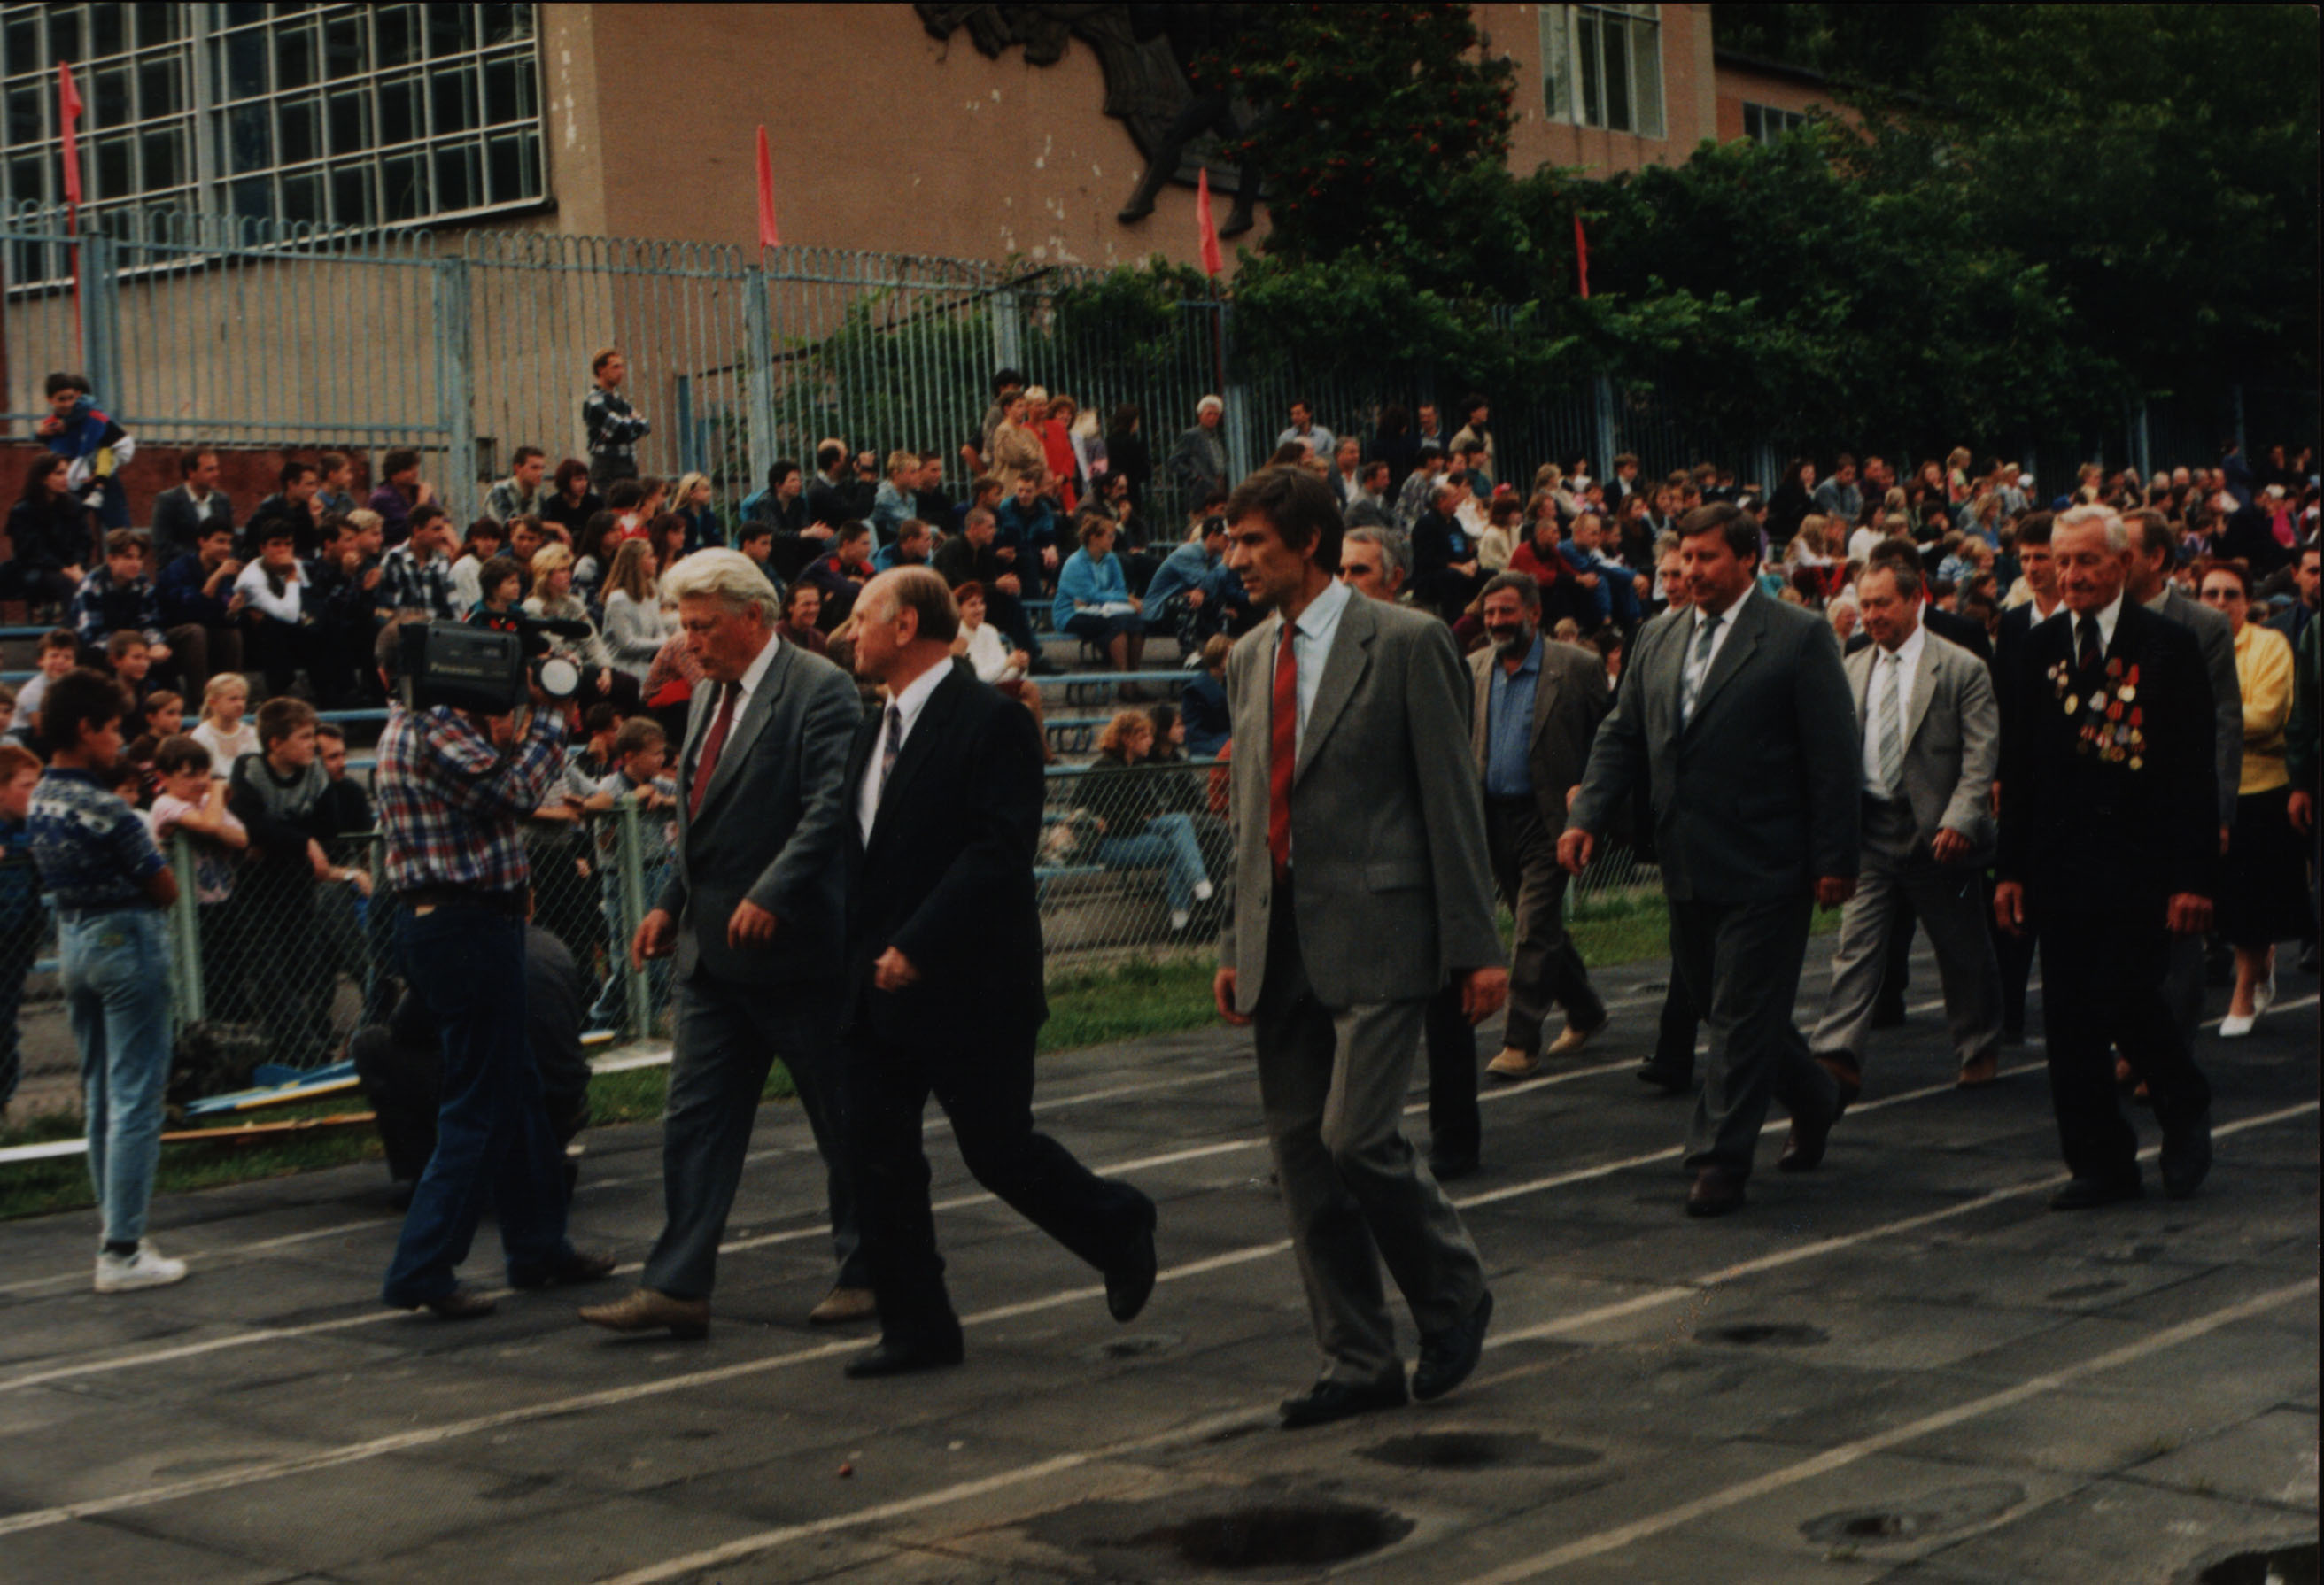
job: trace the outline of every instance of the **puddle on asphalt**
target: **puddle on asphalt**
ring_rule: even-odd
[[[1462,1471],[1502,1468],[1573,1468],[1599,1462],[1603,1455],[1591,1449],[1547,1443],[1533,1433],[1455,1430],[1403,1435],[1359,1450],[1359,1456],[1372,1461],[1403,1469]]]
[[[1812,1543],[1830,1546],[1874,1546],[1910,1542],[1989,1521],[2024,1502],[2024,1488],[2011,1482],[1993,1482],[1934,1491],[1905,1504],[1849,1509],[1814,1518],[1801,1525],[1802,1534]]]
[[[1822,1329],[1802,1323],[1737,1322],[1699,1329],[1693,1335],[1697,1342],[1740,1346],[1805,1347],[1824,1343],[1830,1335]]]
[[[1029,1540],[1094,1559],[1109,1577],[1140,1577],[1157,1565],[1167,1573],[1240,1572],[1328,1566],[1370,1554],[1404,1540],[1416,1527],[1415,1521],[1385,1507],[1342,1500],[1306,1490],[1277,1488],[1231,1491],[1209,1490],[1145,1501],[1089,1501],[1038,1516],[1024,1527]]]

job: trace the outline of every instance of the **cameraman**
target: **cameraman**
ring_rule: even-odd
[[[459,1320],[491,1313],[493,1301],[456,1280],[487,1198],[499,1222],[511,1286],[522,1288],[595,1281],[612,1272],[612,1258],[576,1250],[568,1239],[562,1156],[527,1043],[524,962],[529,871],[520,824],[540,802],[563,765],[564,726],[553,708],[496,715],[458,707],[393,705],[379,746],[374,788],[388,847],[385,876],[401,908],[398,943],[407,980],[441,1030],[444,1087],[434,1151],[416,1188],[382,1295],[385,1304]],[[382,634],[377,657],[393,698],[401,631],[392,624]]]

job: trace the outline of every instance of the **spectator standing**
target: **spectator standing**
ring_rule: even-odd
[[[653,573],[651,548],[645,540],[622,540],[607,576],[603,604],[604,640],[615,666],[642,681],[670,631],[663,617]]]
[[[512,456],[511,476],[493,484],[486,495],[485,514],[506,526],[520,517],[545,517],[551,499],[543,493],[542,482],[547,462],[545,452],[536,446],[519,446]],[[559,493],[564,489],[560,479]]]
[[[1225,403],[1216,395],[1204,395],[1197,404],[1195,424],[1179,436],[1168,460],[1168,471],[1183,502],[1203,502],[1213,492],[1223,493],[1231,487],[1227,453],[1222,429]]]
[[[1689,1216],[1714,1217],[1738,1210],[1770,1098],[1781,1101],[1794,1120],[1780,1169],[1803,1171],[1819,1165],[1839,1105],[1836,1083],[1812,1058],[1792,1018],[1813,906],[1839,907],[1855,889],[1862,771],[1846,676],[1828,627],[1814,615],[1756,593],[1758,533],[1739,510],[1723,502],[1690,512],[1680,530],[1693,604],[1684,616],[1655,623],[1640,634],[1559,842],[1559,860],[1578,874],[1640,779],[1651,781],[1655,847],[1671,909],[1674,974],[1711,1025],[1711,1049],[1686,1144],[1686,1165],[1697,1175],[1685,1204]]]
[[[650,426],[619,392],[628,374],[626,357],[620,349],[609,346],[599,350],[592,359],[593,387],[584,398],[582,411],[592,484],[602,490],[616,480],[637,478],[636,443],[650,433]]]
[[[0,1119],[5,1117],[21,1080],[19,1015],[25,981],[38,957],[47,934],[45,912],[41,898],[39,871],[32,851],[27,821],[32,797],[43,771],[39,757],[23,745],[13,742],[0,743]]]
[[[244,660],[243,631],[237,616],[244,604],[235,586],[244,567],[233,554],[234,533],[230,527],[214,524],[201,536],[195,548],[166,567],[157,589],[158,608],[184,690],[189,694],[204,689],[215,675],[240,671]]]
[[[641,897],[659,898],[665,889],[672,849],[677,788],[675,780],[664,774],[669,759],[667,733],[651,717],[640,716],[622,722],[606,747],[612,768],[595,782],[582,806],[586,811],[607,815],[623,804],[636,805]],[[595,845],[602,905],[609,946],[608,972],[586,1019],[586,1028],[617,1031],[628,1025],[626,981],[611,959],[625,951],[641,921],[631,917],[624,905],[623,865],[618,851],[622,825],[611,819],[600,822]],[[669,964],[657,961],[649,967],[649,1007],[667,1002]]]
[[[219,485],[221,468],[216,451],[199,447],[180,453],[180,484],[157,495],[152,512],[152,539],[157,559],[162,566],[194,549],[197,544],[217,528],[234,529],[232,504]]]
[[[2250,574],[2234,563],[2213,563],[2201,571],[2202,601],[2228,620],[2233,631],[2243,727],[2236,820],[2222,869],[2218,914],[2219,932],[2236,950],[2236,977],[2230,1006],[2218,1031],[2223,1038],[2244,1037],[2275,1000],[2274,947],[2277,942],[2312,937],[2314,927],[2305,879],[2307,854],[2290,817],[2291,780],[2286,765],[2286,733],[2292,709],[2293,650],[2282,634],[2249,620]]]
[[[1078,415],[1078,406],[1070,396],[1059,394],[1049,399],[1042,410],[1032,415],[1033,425],[1042,438],[1045,471],[1053,494],[1068,518],[1076,513],[1090,480],[1081,470],[1080,459],[1074,446],[1071,429]]]
[[[1815,470],[1812,461],[1796,457],[1788,462],[1768,502],[1766,533],[1775,545],[1787,545],[1814,505],[1812,493],[1815,484]]]
[[[1489,425],[1489,403],[1482,394],[1472,392],[1462,399],[1460,407],[1464,418],[1463,427],[1452,437],[1449,450],[1457,457],[1464,447],[1480,446],[1484,449],[1480,490],[1488,493],[1499,477],[1495,438]]]
[[[1405,477],[1396,501],[1394,514],[1398,528],[1408,536],[1415,531],[1421,518],[1433,510],[1435,493],[1443,473],[1444,455],[1441,447],[1424,441],[1416,450],[1414,469]]]
[[[1290,402],[1288,409],[1289,423],[1276,438],[1276,446],[1295,443],[1305,446],[1312,456],[1328,463],[1333,458],[1336,450],[1335,438],[1332,432],[1314,421],[1311,404],[1305,398],[1296,398]]]
[[[85,375],[57,372],[47,376],[44,386],[51,411],[36,425],[36,434],[53,454],[67,459],[67,484],[101,530],[123,530],[130,526],[126,498],[119,479],[119,470],[135,456],[136,441],[120,425],[95,406],[92,390]]]
[[[1844,451],[1837,456],[1831,475],[1816,485],[1812,495],[1814,510],[1839,525],[1843,535],[1862,518],[1864,502],[1862,491],[1858,485],[1856,458]],[[1849,553],[1852,558],[1857,554],[1852,548]]]
[[[382,518],[384,543],[391,550],[402,545],[414,530],[414,522],[423,508],[432,508],[440,514],[444,511],[437,500],[433,486],[420,477],[420,456],[415,449],[401,448],[388,451],[382,461],[382,481],[364,504]]]
[[[176,881],[143,821],[107,787],[116,776],[125,699],[111,678],[84,669],[60,679],[44,706],[43,733],[52,757],[32,797],[27,820],[30,843],[43,886],[57,909],[60,980],[80,1056],[88,1169],[104,1225],[93,1286],[102,1294],[168,1285],[187,1276],[186,1263],[163,1258],[143,1237],[161,1135],[170,1060],[171,953],[162,911],[177,901]]]
[[[1457,1387],[1479,1359],[1493,1304],[1475,1245],[1434,1178],[1417,1168],[1399,1120],[1430,999],[1450,980],[1459,981],[1471,1023],[1495,1011],[1507,994],[1500,941],[1494,928],[1481,805],[1461,730],[1466,677],[1445,628],[1424,616],[1363,597],[1337,578],[1342,526],[1327,486],[1300,469],[1268,468],[1244,483],[1229,503],[1230,561],[1267,620],[1236,645],[1226,680],[1239,745],[1229,777],[1237,883],[1222,937],[1213,998],[1229,1023],[1256,1024],[1258,1067],[1274,1157],[1326,1373],[1308,1392],[1282,1405],[1286,1426],[1316,1425],[1407,1402],[1406,1378],[1379,1280],[1382,1254],[1415,1316],[1421,1362],[1409,1393],[1432,1400]],[[1372,889],[1371,876],[1394,877],[1398,884]]]
[[[562,528],[578,551],[586,525],[594,515],[605,509],[603,498],[590,487],[588,465],[577,459],[567,458],[558,465],[554,476],[554,491],[541,502],[540,513],[544,521]]]
[[[1020,391],[1005,400],[1003,421],[994,429],[988,451],[987,473],[1001,483],[1005,493],[1014,492],[1020,478],[1032,477],[1037,492],[1047,466],[1047,453],[1041,434],[1034,426],[1029,399]]]
[[[990,472],[994,432],[1006,420],[1009,405],[1014,395],[1027,388],[1026,375],[1011,367],[997,371],[992,382],[993,397],[982,416],[977,435],[961,448],[963,459],[972,476]]]
[[[91,558],[92,541],[87,510],[68,485],[68,460],[53,454],[36,455],[27,471],[19,499],[10,509],[6,524],[14,558],[0,568],[0,587],[32,604],[53,606],[61,613],[69,605]]]
[[[1607,674],[1593,650],[1546,640],[1540,628],[1542,607],[1538,587],[1522,573],[1502,573],[1489,581],[1483,593],[1482,620],[1490,643],[1467,659],[1473,685],[1470,715],[1472,755],[1483,790],[1488,851],[1496,883],[1514,918],[1516,935],[1509,975],[1509,1008],[1503,1047],[1487,1071],[1504,1081],[1527,1078],[1539,1071],[1543,1057],[1573,1056],[1609,1021],[1609,1015],[1563,922],[1567,876],[1555,857],[1569,796],[1581,781],[1595,733],[1611,706]],[[1565,1027],[1543,1052],[1543,1030],[1553,1003],[1565,1009]]]
[[[1112,411],[1103,443],[1110,474],[1126,480],[1131,505],[1141,514],[1150,509],[1148,495],[1153,472],[1152,454],[1142,430],[1142,410],[1137,403],[1125,402],[1117,405]]]
[[[815,525],[833,528],[856,515],[848,509],[851,488],[846,446],[837,438],[826,438],[818,444],[816,453],[816,475],[807,485],[805,495],[807,515]]]

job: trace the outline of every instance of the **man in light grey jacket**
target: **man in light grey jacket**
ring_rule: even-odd
[[[1963,1087],[1990,1083],[1996,1075],[2002,1027],[1998,963],[1987,919],[1980,875],[1992,855],[1995,830],[1992,797],[1999,754],[1999,710],[1987,668],[1975,655],[1928,631],[1920,621],[1924,579],[1914,566],[1884,559],[1862,574],[1857,585],[1864,625],[1875,641],[1844,661],[1863,743],[1862,863],[1858,889],[1843,914],[1825,1012],[1810,1037],[1810,1047],[1840,1084],[1843,1106],[1860,1091],[1861,1064],[1890,935],[1900,925],[1898,903],[1905,902],[1927,931],[1935,953]]]
[[[1362,597],[1334,577],[1343,525],[1329,487],[1302,468],[1268,468],[1246,480],[1230,499],[1228,565],[1268,618],[1236,644],[1225,676],[1236,744],[1229,796],[1236,867],[1213,994],[1223,1018],[1255,1027],[1262,1103],[1314,1327],[1328,1361],[1323,1378],[1281,1409],[1286,1426],[1314,1425],[1406,1402],[1407,1383],[1379,1273],[1384,1260],[1414,1313],[1421,1345],[1409,1394],[1426,1400],[1451,1391],[1475,1368],[1492,1307],[1480,1258],[1453,1207],[1402,1136],[1399,1119],[1430,1000],[1450,978],[1461,981],[1471,1022],[1488,1017],[1506,998],[1479,788],[1466,738],[1466,673],[1446,628],[1431,617]]]
[[[689,650],[704,668],[678,771],[679,830],[668,886],[635,932],[633,961],[675,954],[675,1042],[664,1127],[665,1226],[632,1296],[582,1312],[584,1319],[622,1332],[657,1330],[698,1338],[706,1331],[716,1252],[739,1181],[770,1060],[783,1058],[826,1165],[838,1277],[833,1293],[808,1318],[820,1323],[871,1319],[876,1312],[856,1230],[838,1046],[845,825],[851,815],[843,777],[861,713],[853,681],[829,662],[779,640],[777,595],[755,564],[737,550],[699,549],[671,571],[667,590],[677,601]]]

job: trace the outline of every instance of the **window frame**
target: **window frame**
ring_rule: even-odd
[[[1539,8],[1544,109],[1549,121],[1655,141],[1667,141],[1668,130],[1660,5],[1600,0],[1591,4],[1545,5]],[[1618,80],[1609,75],[1609,63],[1618,63]]]
[[[1783,137],[1808,126],[1811,118],[1808,114],[1747,99],[1742,101],[1743,136],[1764,146],[1771,146]]]

